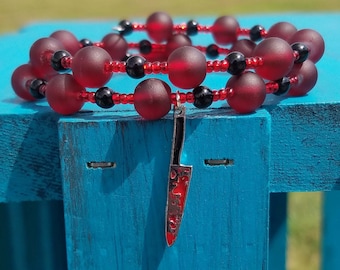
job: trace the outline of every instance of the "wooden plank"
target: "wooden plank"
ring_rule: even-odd
[[[14,202],[36,200],[61,200],[61,190],[60,169],[57,128],[58,115],[50,113],[36,113],[38,114],[20,115],[12,115],[0,117],[1,134],[0,139],[0,174],[0,202]]]
[[[270,210],[269,243],[269,270],[286,270],[286,260],[287,238],[287,193],[270,193]]]
[[[35,201],[33,202],[28,202],[0,204],[0,215],[1,219],[0,228],[0,269],[22,270],[23,269],[48,270],[58,270],[67,268],[66,263],[65,233],[63,219],[63,205],[62,201]]]
[[[329,104],[325,105],[319,104],[284,106],[275,106],[270,112],[272,116],[272,155],[270,191],[275,192],[304,191],[323,191],[336,190],[340,189],[340,142],[339,138],[340,130],[340,104]]]
[[[322,216],[323,214],[322,239],[321,247],[322,265],[322,270],[335,270],[339,269],[340,261],[340,247],[339,249],[340,237],[339,231],[340,225],[340,212],[338,207],[340,200],[340,191],[334,191],[330,192],[324,192],[324,202]]]
[[[167,248],[164,237],[164,214],[172,132],[172,120],[168,118],[153,122],[139,120],[134,117],[118,118],[105,115],[101,117],[84,115],[83,120],[79,118],[69,118],[60,120],[61,156],[61,164],[63,175],[66,232],[69,269],[170,269],[267,269],[268,253],[268,187],[270,135],[270,119],[265,111],[247,116],[208,115],[199,113],[191,114],[187,122],[187,131],[182,163],[194,166],[193,177],[183,221],[178,238],[174,246]],[[107,169],[89,169],[86,164],[91,161],[104,161],[115,162],[115,168]],[[204,159],[231,159],[235,163],[231,166],[210,166],[205,164]]]

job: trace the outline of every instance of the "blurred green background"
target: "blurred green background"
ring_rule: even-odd
[[[169,0],[114,0],[58,0],[0,0],[0,30],[1,32],[14,30],[29,22],[40,20],[59,19],[96,18],[100,19],[113,18],[121,19],[127,17],[140,17],[145,16],[155,11],[165,11],[172,15],[216,15],[254,13],[300,11],[304,12],[313,11],[331,11],[340,10],[340,0],[278,0],[274,1],[264,0],[231,0],[227,1],[219,0],[199,0],[191,1]]]
[[[217,0],[197,0],[193,1],[167,0],[152,1],[148,0],[118,0],[114,1],[104,0],[26,0],[0,0],[0,33],[15,31],[26,24],[37,21],[67,19],[116,19],[144,17],[155,11],[165,11],[174,16],[215,16],[230,14],[235,15],[242,14],[296,12],[327,12],[340,11],[340,0],[280,0],[276,1],[262,0],[231,0],[227,1]],[[318,193],[294,193],[289,195],[289,214],[288,227],[289,231],[288,246],[288,257],[287,270],[318,270],[320,263],[319,248],[320,244],[321,212],[322,195]]]

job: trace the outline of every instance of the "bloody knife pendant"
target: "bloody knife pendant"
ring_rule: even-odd
[[[166,214],[166,239],[168,246],[171,246],[175,241],[177,237],[182,219],[188,192],[190,180],[192,175],[192,166],[180,165],[180,157],[183,146],[185,134],[185,107],[178,101],[174,108],[174,125],[172,147],[172,151],[170,164],[167,199]]]

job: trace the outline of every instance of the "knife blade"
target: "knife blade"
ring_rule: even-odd
[[[191,178],[192,176],[192,166],[184,165],[180,164],[180,159],[185,137],[185,107],[179,103],[174,107],[174,126],[173,135],[171,156],[169,173],[168,184],[168,189],[166,211],[166,241],[168,246],[172,246],[176,240],[182,220]]]

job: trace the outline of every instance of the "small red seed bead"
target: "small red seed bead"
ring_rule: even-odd
[[[250,30],[249,29],[239,28],[237,32],[239,36],[240,35],[243,35],[248,36],[250,32]]]
[[[180,102],[182,103],[186,103],[186,94],[184,93],[179,93],[180,98]]]
[[[79,96],[79,98],[83,99],[85,101],[83,102],[88,102],[95,103],[95,92],[89,92],[83,91],[85,92],[81,92]]]
[[[129,48],[132,49],[139,49],[139,43],[131,42],[129,43],[128,44]]]
[[[229,62],[226,60],[221,60],[220,63],[220,71],[222,72],[226,72],[228,70],[229,66]]]
[[[160,69],[161,67],[161,73],[163,74],[167,74],[168,72],[168,66],[167,62],[161,62]]]
[[[120,103],[125,104],[129,103],[128,102],[127,95],[125,94],[120,94]]]
[[[146,29],[144,28],[146,28],[144,24],[134,23],[132,25],[133,29],[137,31],[142,31]]]
[[[79,93],[79,98],[86,100],[87,100],[88,92],[84,91]]]
[[[177,94],[175,93],[171,93],[171,102],[173,105],[177,105]]]
[[[219,100],[220,98],[220,93],[218,91],[214,90],[212,91],[213,93],[213,101],[215,102]]]
[[[119,67],[119,72],[124,73],[126,72],[126,63],[124,62],[119,62],[119,66],[118,69]]]
[[[150,62],[145,62],[144,65],[144,70],[145,74],[152,74],[153,70],[152,67],[152,63]]]
[[[298,83],[299,79],[298,76],[295,76],[290,78],[290,83],[295,84],[293,83]]]
[[[61,63],[63,67],[67,69],[70,68],[71,68],[72,58],[73,57],[64,57],[61,59]]]
[[[210,26],[198,25],[197,28],[199,32],[210,32],[211,31],[211,27]]]
[[[220,61],[216,60],[214,60],[213,63],[213,71],[215,72],[219,72],[220,70]]]
[[[213,61],[209,61],[211,60],[207,61],[206,65],[207,67],[207,73],[209,73],[213,72],[214,68]]]
[[[127,97],[127,103],[130,104],[134,104],[134,95],[132,94],[128,94]]]
[[[93,103],[97,102],[95,100],[95,92],[91,92],[88,96],[88,101],[92,103]]]
[[[114,61],[114,72],[122,72],[123,68],[124,70],[125,65],[122,66],[120,61]]]
[[[103,42],[95,42],[94,41],[93,46],[101,47],[102,48],[103,46]]]
[[[105,63],[104,66],[104,72],[110,73],[108,72],[113,72],[113,67],[111,62],[107,63]]]
[[[120,104],[120,94],[116,93],[115,92],[112,96],[112,100],[114,101],[114,104]]]
[[[227,90],[228,88],[228,99],[234,96],[235,92],[233,88],[229,88],[228,86]]]
[[[274,82],[270,82],[266,83],[266,93],[269,94],[275,93],[278,89],[278,85],[279,87],[278,83]]]
[[[186,95],[186,101],[189,103],[193,103],[194,101],[194,96],[192,92],[188,92]]]
[[[160,63],[161,62],[157,61],[152,63],[152,67],[153,73],[158,74],[161,72]]]
[[[223,89],[219,90],[220,101],[221,100],[225,100],[227,98],[228,94],[226,89]]]

